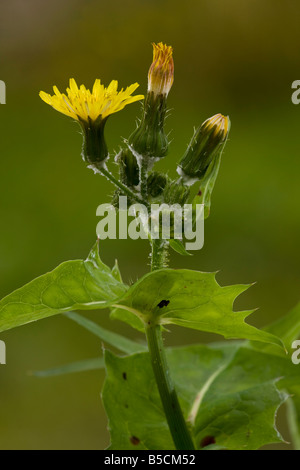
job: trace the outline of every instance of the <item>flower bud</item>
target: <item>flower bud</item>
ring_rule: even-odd
[[[181,176],[186,184],[192,184],[196,181],[204,178],[209,166],[217,157],[221,153],[227,138],[229,132],[230,124],[229,118],[219,114],[217,114],[204,122],[195,132],[187,149],[177,169],[178,174]]]
[[[129,138],[129,144],[139,163],[140,158],[148,159],[149,167],[156,160],[165,156],[168,151],[168,140],[164,130],[164,126],[167,108],[166,103],[166,99],[174,80],[174,66],[172,54],[172,47],[161,44],[153,44],[153,62],[149,70],[148,77],[148,92],[145,99],[142,118],[137,128]]]
[[[155,198],[161,195],[167,183],[167,177],[163,174],[157,172],[153,172],[148,175],[147,184],[149,197],[150,196]]]
[[[167,96],[172,86],[174,79],[174,64],[172,55],[173,51],[172,47],[163,44],[161,42],[157,44],[153,44],[153,61],[150,67],[148,74],[148,93],[152,92],[155,96],[159,95],[163,95]]]
[[[190,192],[190,188],[177,181],[171,181],[165,186],[164,193],[164,202],[169,205],[178,204],[182,206],[185,204],[189,196]]]
[[[123,149],[122,149],[115,159],[115,162],[119,164],[120,178],[122,183],[131,188],[139,185],[139,168],[136,159],[128,147]]]
[[[136,159],[128,147],[123,149],[116,155],[115,160],[119,167],[120,180],[123,184],[129,188],[134,190],[138,187],[139,183],[139,168]],[[112,201],[112,205],[118,209],[119,207],[119,196],[127,196],[127,201],[129,205],[136,203],[136,201],[130,198],[125,194],[118,188],[114,193]]]

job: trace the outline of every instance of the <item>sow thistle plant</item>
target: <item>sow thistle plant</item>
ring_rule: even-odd
[[[109,449],[150,450],[254,449],[283,440],[275,424],[277,410],[285,401],[291,438],[296,449],[300,441],[300,390],[299,371],[290,359],[291,344],[300,334],[300,304],[278,321],[261,330],[244,321],[252,311],[233,311],[235,298],[248,289],[249,285],[219,286],[214,273],[168,268],[168,251],[173,249],[182,255],[188,255],[182,238],[154,238],[148,233],[151,251],[151,271],[132,285],[124,284],[117,262],[112,269],[104,264],[100,257],[101,240],[97,240],[86,260],[68,261],[5,297],[0,303],[0,332],[57,314],[63,314],[97,336],[107,346],[102,357],[39,373],[44,376],[105,367],[106,375],[102,396],[109,423],[111,442]],[[153,45],[153,61],[148,72],[148,87],[146,96],[135,94],[137,83],[118,91],[118,82],[113,80],[107,88],[97,78],[91,91],[72,78],[65,94],[54,87],[54,94],[40,93],[42,100],[58,111],[79,122],[83,136],[82,158],[94,172],[109,179],[116,189],[110,204],[116,207],[120,197],[126,196],[131,203],[141,203],[149,210],[152,203],[203,206],[205,219],[209,216],[212,193],[221,162],[221,155],[228,137],[230,125],[228,117],[218,114],[208,119],[196,129],[184,155],[179,159],[176,179],[154,169],[156,162],[167,156],[169,144],[165,129],[168,96],[174,81],[173,48],[160,43]],[[106,122],[109,116],[143,99],[142,115],[135,130],[123,143],[121,151],[115,157],[119,170],[118,178],[111,171],[112,157],[109,152],[104,133]],[[171,324],[217,334],[236,341],[222,341],[207,345],[199,344],[170,348],[164,346],[163,335],[170,334],[167,328]],[[99,324],[102,309],[109,309],[113,318],[124,322],[145,334],[146,342],[142,344],[103,328],[75,311],[99,310]],[[111,353],[109,345],[120,351],[119,355]]]

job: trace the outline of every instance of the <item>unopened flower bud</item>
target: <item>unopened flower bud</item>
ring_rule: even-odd
[[[157,172],[153,172],[148,175],[147,183],[148,191],[149,196],[153,197],[157,197],[161,195],[167,183],[167,177],[163,174]]]
[[[168,140],[164,130],[164,125],[166,113],[166,99],[174,80],[174,64],[172,54],[172,47],[161,44],[153,44],[153,61],[148,74],[148,92],[144,102],[144,106],[142,118],[137,128],[129,138],[129,145],[139,162],[140,158],[148,159],[149,167],[156,160],[165,156],[168,151]]]
[[[121,150],[119,154],[116,156],[115,161],[119,164],[120,174],[120,179],[125,185],[129,187],[133,187],[138,186],[139,182],[139,168],[136,159],[128,147]]]
[[[138,187],[139,183],[139,168],[136,159],[128,147],[123,149],[116,155],[115,160],[119,167],[120,180],[123,184],[129,188],[134,190]],[[114,207],[119,208],[119,197],[126,195],[119,189],[117,189],[114,194],[112,204]],[[136,201],[128,197],[128,204],[130,205],[135,203]]]
[[[221,153],[227,138],[229,132],[230,124],[229,118],[219,114],[217,114],[204,122],[195,132],[187,149],[177,169],[178,174],[181,176],[186,184],[192,184],[196,181],[204,178],[209,166],[217,157]]]
[[[163,95],[167,96],[172,86],[174,79],[174,64],[172,55],[173,51],[172,47],[165,45],[161,42],[157,44],[153,44],[153,61],[150,67],[148,74],[148,93],[153,92],[155,96],[159,95]]]
[[[171,205],[175,204],[179,204],[182,206],[186,203],[190,193],[190,188],[181,183],[177,181],[169,181],[164,190],[164,195],[163,193],[165,203]]]

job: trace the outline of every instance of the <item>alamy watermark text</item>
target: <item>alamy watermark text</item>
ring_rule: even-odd
[[[6,346],[4,342],[5,341],[0,340],[0,364],[6,364]]]
[[[100,239],[125,239],[130,238],[134,240],[139,239],[163,239],[167,240],[172,239],[185,240],[185,248],[188,250],[199,250],[203,247],[204,241],[204,205],[200,204],[194,205],[185,203],[183,207],[178,204],[151,204],[150,211],[144,204],[134,204],[127,207],[127,196],[120,196],[118,210],[112,204],[101,204],[97,209],[96,215],[101,217],[96,229],[97,235]]]
[[[0,104],[6,104],[6,85],[4,81],[0,80]]]

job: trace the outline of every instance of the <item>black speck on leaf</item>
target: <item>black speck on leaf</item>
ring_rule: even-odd
[[[127,376],[126,372],[123,372],[122,376],[124,380],[127,380]]]
[[[168,306],[170,302],[169,300],[161,300],[157,306],[160,308],[162,308]]]

